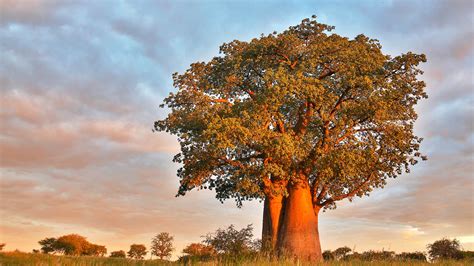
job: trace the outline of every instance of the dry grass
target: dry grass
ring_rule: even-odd
[[[25,265],[44,266],[49,265],[82,266],[123,265],[142,265],[146,266],[159,265],[181,265],[177,262],[170,262],[159,260],[137,260],[117,258],[97,257],[87,257],[61,256],[42,254],[37,254],[18,252],[2,252],[0,255],[0,265]],[[309,265],[314,265],[314,263],[307,263],[291,260],[287,260],[269,261],[265,258],[261,257],[239,257],[241,258],[228,259],[219,261],[201,262],[192,263],[191,265],[201,265],[205,266],[224,265],[252,265],[275,266],[298,265],[304,266]],[[403,265],[442,265],[450,266],[473,265],[472,261],[447,261],[436,263],[418,262],[414,261],[408,262],[378,261],[371,262],[354,260],[352,261],[336,261],[324,262],[318,265],[325,266],[341,266],[388,265],[392,266]]]

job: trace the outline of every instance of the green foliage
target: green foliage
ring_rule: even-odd
[[[128,254],[129,257],[135,259],[143,259],[143,258],[147,253],[146,247],[144,245],[140,244],[132,244],[130,247],[130,249],[127,254]]]
[[[173,246],[173,242],[174,238],[170,234],[166,232],[162,232],[154,237],[152,240],[151,247],[151,254],[157,256],[161,259],[167,258],[171,257],[171,253],[174,249]]]
[[[113,258],[126,258],[126,254],[125,251],[121,250],[117,251],[115,251],[111,252],[110,257]]]
[[[460,244],[458,240],[456,239],[451,240],[446,238],[443,238],[443,239],[435,241],[434,243],[430,244],[427,245],[429,255],[431,260],[435,260],[456,259],[460,259],[464,258],[460,250]]]
[[[255,244],[252,239],[253,235],[253,228],[251,224],[250,224],[240,230],[235,229],[233,225],[231,225],[225,229],[219,229],[214,233],[207,234],[203,242],[208,245],[212,246],[218,253],[223,254],[235,256],[246,254],[257,251],[255,248]]]
[[[287,194],[285,182],[309,182],[318,205],[325,208],[333,208],[338,200],[367,195],[375,188],[384,187],[387,178],[394,178],[424,157],[418,152],[421,139],[413,134],[413,126],[417,116],[414,107],[420,99],[427,97],[424,91],[425,84],[416,77],[423,72],[417,68],[419,63],[427,61],[425,56],[409,52],[395,57],[383,54],[379,42],[362,35],[350,39],[330,32],[334,27],[318,23],[313,17],[280,33],[273,33],[247,42],[235,40],[220,47],[221,54],[208,62],[193,63],[183,74],[173,74],[174,86],[178,89],[165,99],[163,104],[172,110],[166,119],[155,122],[155,129],[177,135],[182,150],[173,160],[183,165],[178,171],[180,181],[179,196],[194,188],[215,190],[220,201],[234,197],[239,207],[243,200],[260,199],[269,194]]]
[[[56,243],[57,239],[55,238],[46,238],[42,240],[41,240],[38,242],[41,246],[41,251],[46,254],[51,253],[56,251]]]

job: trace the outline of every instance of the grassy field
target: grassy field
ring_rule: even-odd
[[[170,262],[159,260],[137,260],[117,258],[97,257],[87,257],[61,256],[41,254],[37,254],[18,252],[2,252],[0,255],[0,265],[33,265],[37,266],[50,265],[92,266],[111,265],[142,265],[146,266],[159,265],[181,265],[176,262]],[[444,265],[448,266],[467,265],[473,265],[473,260],[469,261],[446,261],[438,263],[408,262],[401,262],[379,261],[374,262],[354,261],[338,261],[324,262],[319,265],[336,266],[341,266],[385,265]],[[240,258],[240,259],[220,262],[216,261],[195,263],[192,265],[203,265],[207,266],[216,265],[276,265],[312,265],[309,263],[303,263],[295,261],[268,261],[262,258]]]

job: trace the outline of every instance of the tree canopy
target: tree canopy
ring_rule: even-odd
[[[81,255],[94,256],[104,256],[107,252],[106,246],[94,244],[87,241],[86,237],[76,234],[69,234],[56,238],[46,238],[37,242],[42,246],[41,249],[43,253],[61,253],[66,255],[83,256]]]
[[[243,200],[261,199],[268,195],[287,194],[287,184],[302,181],[310,185],[315,208],[333,208],[337,200],[367,195],[375,188],[384,187],[387,178],[395,178],[423,157],[418,150],[422,139],[413,134],[413,126],[417,116],[414,107],[419,100],[428,97],[424,91],[425,83],[416,77],[423,72],[416,66],[426,61],[424,54],[405,53],[394,57],[383,53],[378,40],[359,35],[352,39],[331,33],[334,27],[319,23],[312,17],[280,33],[274,33],[247,41],[235,40],[220,47],[220,54],[209,61],[193,63],[183,74],[173,74],[174,86],[178,89],[166,98],[163,105],[172,110],[165,119],[155,122],[155,129],[177,135],[182,151],[174,157],[174,161],[183,164],[178,171],[180,181],[179,196],[194,188],[215,190],[218,200],[234,198],[240,207]]]
[[[443,239],[435,241],[434,243],[427,245],[429,255],[431,260],[437,261],[435,260],[452,259],[462,259],[463,255],[461,252],[461,246],[459,240],[455,239],[451,240],[444,237]]]
[[[130,246],[130,250],[127,253],[130,258],[137,259],[143,259],[143,257],[147,254],[147,250],[144,244],[133,244]]]

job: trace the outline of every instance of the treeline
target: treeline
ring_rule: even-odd
[[[432,261],[453,260],[474,259],[474,251],[465,251],[461,250],[461,245],[457,239],[452,240],[444,238],[431,244],[427,245],[427,253],[417,251],[415,252],[403,252],[398,254],[392,251],[375,251],[371,250],[360,253],[352,250],[348,247],[341,247],[333,251],[327,250],[323,252],[323,257],[325,261],[337,260],[340,261],[350,261],[354,260],[367,261],[414,261],[427,262],[428,258]]]
[[[107,254],[107,250],[105,246],[91,243],[83,236],[76,234],[70,234],[56,238],[52,237],[46,238],[38,242],[41,247],[41,252],[47,254],[60,254],[74,256],[104,256]],[[173,236],[169,235],[169,233],[165,232],[158,234],[152,239],[151,246],[151,255],[157,256],[161,259],[169,258],[174,249],[172,245],[173,241]],[[128,252],[126,253],[122,250],[110,252],[110,257],[120,258],[124,258],[128,257],[134,259],[143,259],[148,252],[146,246],[142,244],[132,244]],[[38,253],[40,250],[33,250],[34,253]]]
[[[253,239],[253,225],[248,225],[240,230],[231,225],[229,227],[206,234],[201,242],[188,244],[182,251],[183,255],[179,257],[179,262],[183,263],[209,261],[238,261],[239,259],[246,260],[254,258],[261,259],[276,260],[282,257],[262,249],[261,241]],[[444,238],[426,246],[428,252],[408,252],[396,253],[392,251],[367,251],[360,253],[355,251],[348,247],[341,247],[334,250],[327,250],[323,252],[324,261],[351,261],[355,260],[366,261],[416,261],[425,262],[429,260],[436,261],[449,259],[460,260],[465,259],[474,260],[474,251],[462,251],[458,240]],[[75,234],[71,234],[55,238],[46,238],[38,242],[41,246],[41,252],[77,256],[104,256],[108,253],[106,247],[88,242],[85,237]],[[120,250],[110,252],[110,257],[119,258],[143,259],[148,254],[162,259],[169,259],[175,249],[173,245],[174,237],[168,233],[162,232],[152,238],[149,252],[144,244],[132,244],[127,252]]]

